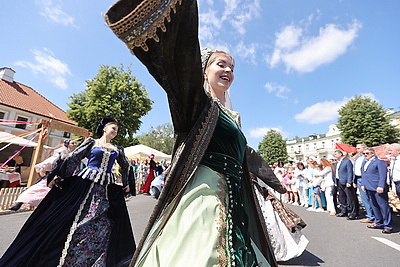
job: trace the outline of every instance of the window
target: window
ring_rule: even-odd
[[[306,145],[306,149],[308,152],[309,148],[309,145],[307,143]]]
[[[317,148],[317,143],[314,143],[314,150],[318,149]]]
[[[28,124],[17,124],[16,123],[15,128],[23,129],[26,129],[27,125]],[[18,116],[17,119],[17,121],[27,122],[28,120],[29,119],[24,117]]]
[[[64,138],[70,138],[71,136],[72,135],[68,132],[64,132],[63,135]]]
[[[322,142],[322,148],[325,148],[325,142]]]
[[[295,151],[294,150],[294,147],[292,145],[291,147],[291,152]]]
[[[0,112],[0,119],[4,119],[5,115],[5,112]]]

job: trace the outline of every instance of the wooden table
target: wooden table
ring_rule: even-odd
[[[8,173],[9,172],[4,173],[0,172],[0,180],[3,181],[8,181],[9,183],[9,187],[13,187],[19,185],[20,185],[21,181],[21,176],[20,174],[16,172]],[[4,182],[3,183],[4,185]]]

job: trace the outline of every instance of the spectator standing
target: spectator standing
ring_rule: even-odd
[[[140,192],[143,193],[149,194],[151,183],[155,177],[155,171],[156,163],[154,160],[154,154],[152,154],[148,157],[150,158],[149,165],[149,172],[144,185]]]
[[[311,187],[311,207],[307,210],[311,211],[322,212],[325,210],[322,207],[322,203],[320,195],[322,191],[321,190],[321,185],[322,179],[320,175],[318,175],[319,173],[318,167],[316,161],[312,161],[310,167],[311,165],[312,171],[312,178],[310,179]],[[318,207],[317,209],[316,203],[317,201]]]
[[[315,175],[318,176],[322,178],[323,180],[322,184],[323,184],[322,188],[320,189],[324,190],[325,194],[327,211],[330,215],[335,215],[336,213],[336,209],[334,203],[333,195],[333,191],[335,186],[333,178],[333,171],[334,167],[333,166],[327,159],[323,158],[324,159],[321,159],[322,170]]]
[[[337,150],[333,153],[337,160],[336,171],[336,175],[339,197],[340,208],[340,212],[335,216],[340,217],[346,217],[348,214],[348,220],[356,220],[356,206],[355,202],[357,201],[355,193],[352,187],[353,183],[353,165],[349,158],[344,157],[343,151]]]
[[[370,198],[370,202],[375,216],[375,220],[373,224],[366,226],[371,229],[383,229],[381,233],[390,234],[392,231],[391,221],[392,219],[391,214],[391,210],[389,206],[388,197],[388,186],[386,181],[387,175],[387,167],[385,162],[377,157],[373,148],[366,148],[363,153],[366,159],[362,167],[362,190],[368,194]]]
[[[284,163],[281,161],[278,162],[273,165],[276,165],[274,169],[274,173],[275,175],[282,184],[283,182],[283,178],[286,172],[284,167]],[[283,198],[283,194],[277,193],[279,192],[274,191],[275,194],[278,199],[283,202],[286,202],[286,199]]]
[[[396,143],[392,144],[388,147],[388,152],[391,157],[390,169],[390,173],[389,174],[391,183],[390,184],[391,186],[395,188],[396,195],[400,198],[400,144]],[[393,182],[393,186],[392,185]]]
[[[285,196],[286,203],[290,203],[290,204],[294,203],[294,198],[293,191],[292,186],[293,188],[293,183],[294,181],[292,180],[293,176],[293,171],[290,166],[283,177],[283,183],[285,186],[287,191],[286,192],[286,198]]]
[[[366,214],[364,219],[360,220],[361,223],[373,223],[375,219],[371,205],[369,195],[361,189],[362,179],[362,166],[365,162],[366,160],[363,154],[363,153],[367,146],[364,144],[356,144],[357,154],[354,161],[354,182],[358,189],[361,200],[365,209]]]
[[[296,183],[298,184],[298,193],[301,207],[302,206],[307,207],[308,205],[308,180],[306,176],[306,170],[304,164],[300,162],[296,164],[297,167],[294,174],[294,178],[296,179]]]

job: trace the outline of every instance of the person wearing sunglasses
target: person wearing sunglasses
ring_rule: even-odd
[[[390,234],[392,231],[391,220],[392,222],[391,211],[389,206],[388,197],[388,186],[386,182],[387,174],[387,167],[385,162],[377,157],[373,148],[366,148],[363,153],[366,159],[362,166],[362,179],[361,186],[362,190],[368,194],[375,218],[374,223],[367,225],[368,228],[373,229],[382,229],[382,233],[386,234]]]
[[[354,176],[355,174],[354,182],[356,186],[359,190],[359,194],[362,202],[365,209],[366,214],[364,219],[360,220],[361,223],[373,223],[375,218],[373,212],[372,208],[370,204],[370,200],[368,194],[361,189],[362,178],[361,173],[362,175],[362,166],[363,164],[366,160],[363,153],[367,147],[365,144],[356,144],[357,154],[354,161]]]

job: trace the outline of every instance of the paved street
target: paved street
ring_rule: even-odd
[[[393,219],[394,233],[389,235],[381,233],[381,230],[368,229],[366,224],[362,223],[358,220],[350,221],[345,218],[340,218],[323,213],[311,212],[302,207],[288,205],[293,210],[304,219],[308,226],[302,231],[310,241],[306,251],[299,257],[282,264],[281,266],[383,266],[390,267],[399,266],[400,252],[400,217],[394,215]]]
[[[303,231],[310,242],[305,252],[299,257],[284,263],[280,263],[280,266],[325,266],[380,266],[391,267],[399,266],[400,252],[400,217],[394,215],[394,233],[390,235],[383,235],[380,230],[375,230],[367,229],[365,224],[360,223],[359,220],[353,221],[349,221],[344,218],[339,218],[322,213],[318,213],[306,211],[305,208],[294,206],[289,206],[304,219],[308,225]],[[140,195],[130,199],[127,203],[130,214],[136,240],[139,240],[143,232],[152,209],[156,202],[151,196]],[[0,250],[0,255],[2,255],[17,233],[20,228],[31,212],[22,212],[6,215],[0,215],[0,231],[1,235]]]

